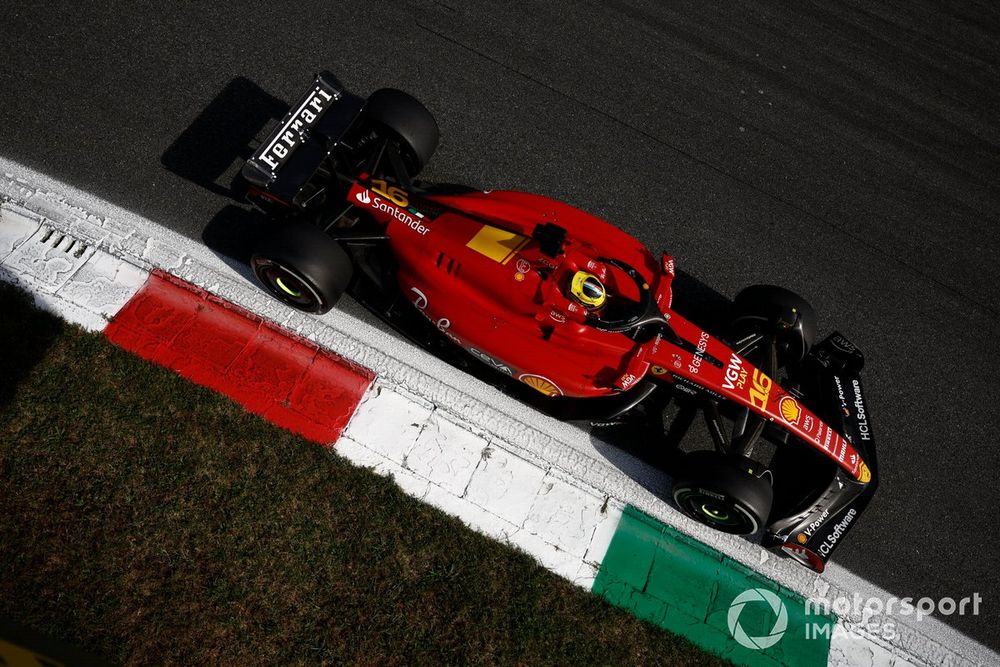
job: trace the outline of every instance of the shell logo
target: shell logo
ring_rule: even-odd
[[[783,396],[779,402],[779,410],[783,418],[790,424],[798,424],[801,414],[801,408],[795,399],[788,396]]]
[[[871,472],[868,466],[863,462],[862,462],[859,473],[859,481],[866,484],[871,481]]]
[[[541,393],[551,397],[561,396],[564,394],[557,385],[543,376],[531,374],[522,374],[517,378],[522,382]]]
[[[807,536],[803,533],[801,533],[797,536],[797,540],[800,544],[805,545],[808,540]]]

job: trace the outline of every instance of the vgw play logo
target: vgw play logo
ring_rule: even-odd
[[[731,604],[728,613],[728,627],[734,639],[741,645],[752,650],[763,650],[775,645],[782,637],[787,629],[788,621],[787,611],[782,601],[776,594],[769,590],[760,588],[746,590],[736,597]],[[758,618],[764,615],[769,616],[773,615],[775,619],[770,632],[759,636],[749,636],[740,621],[746,607],[748,617],[752,614]]]

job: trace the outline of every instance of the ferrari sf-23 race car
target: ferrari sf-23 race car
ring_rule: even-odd
[[[664,407],[673,402],[680,416],[703,412],[712,448],[675,447],[672,497],[688,516],[723,532],[759,536],[764,546],[820,571],[871,500],[877,485],[876,453],[860,376],[864,356],[846,337],[836,332],[817,344],[815,311],[799,296],[778,287],[758,285],[743,290],[732,303],[729,328],[714,335],[672,309],[675,260],[665,253],[657,257],[626,232],[567,204],[538,195],[427,183],[415,179],[437,148],[439,128],[429,111],[408,93],[383,88],[364,98],[351,93],[330,73],[324,71],[242,167],[247,197],[269,217],[269,228],[250,259],[253,272],[273,297],[312,314],[327,312],[345,292],[416,343],[510,391],[530,389],[533,405],[563,418],[610,424],[639,419],[657,425],[665,447],[671,430],[663,427]]]

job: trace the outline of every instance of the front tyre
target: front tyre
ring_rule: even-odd
[[[752,334],[773,335],[778,345],[778,356],[782,366],[802,361],[815,341],[817,333],[817,319],[814,309],[804,298],[784,288],[770,285],[753,285],[742,290],[734,300],[729,337],[733,342]]]
[[[763,474],[764,468],[749,459],[728,455],[715,451],[695,451],[684,455],[681,461],[681,470],[674,482],[673,497],[679,508],[686,514],[697,521],[723,532],[740,535],[751,535],[758,532],[766,523],[773,501],[773,489],[768,475]]]
[[[259,242],[251,257],[250,264],[253,273],[270,294],[284,303],[304,312],[321,314],[330,310],[346,290],[353,275],[353,265],[345,250],[333,239],[320,229],[304,222],[291,222],[281,225]]]

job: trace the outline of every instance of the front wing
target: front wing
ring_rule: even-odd
[[[674,383],[746,406],[792,438],[835,464],[783,471],[784,477],[776,483],[781,486],[790,476],[809,476],[809,492],[804,496],[812,499],[805,508],[798,502],[793,516],[772,517],[764,538],[764,547],[782,551],[819,571],[871,500],[877,486],[877,464],[868,409],[860,376],[863,360],[861,352],[838,332],[812,348],[806,363],[811,364],[808,373],[817,379],[817,385],[809,394],[811,407],[804,405],[800,397],[789,392],[723,343],[673,312],[669,320],[672,329],[685,344],[681,345],[659,338],[651,344],[646,356],[654,375],[669,375]],[[814,475],[828,473],[830,477],[813,484]]]

